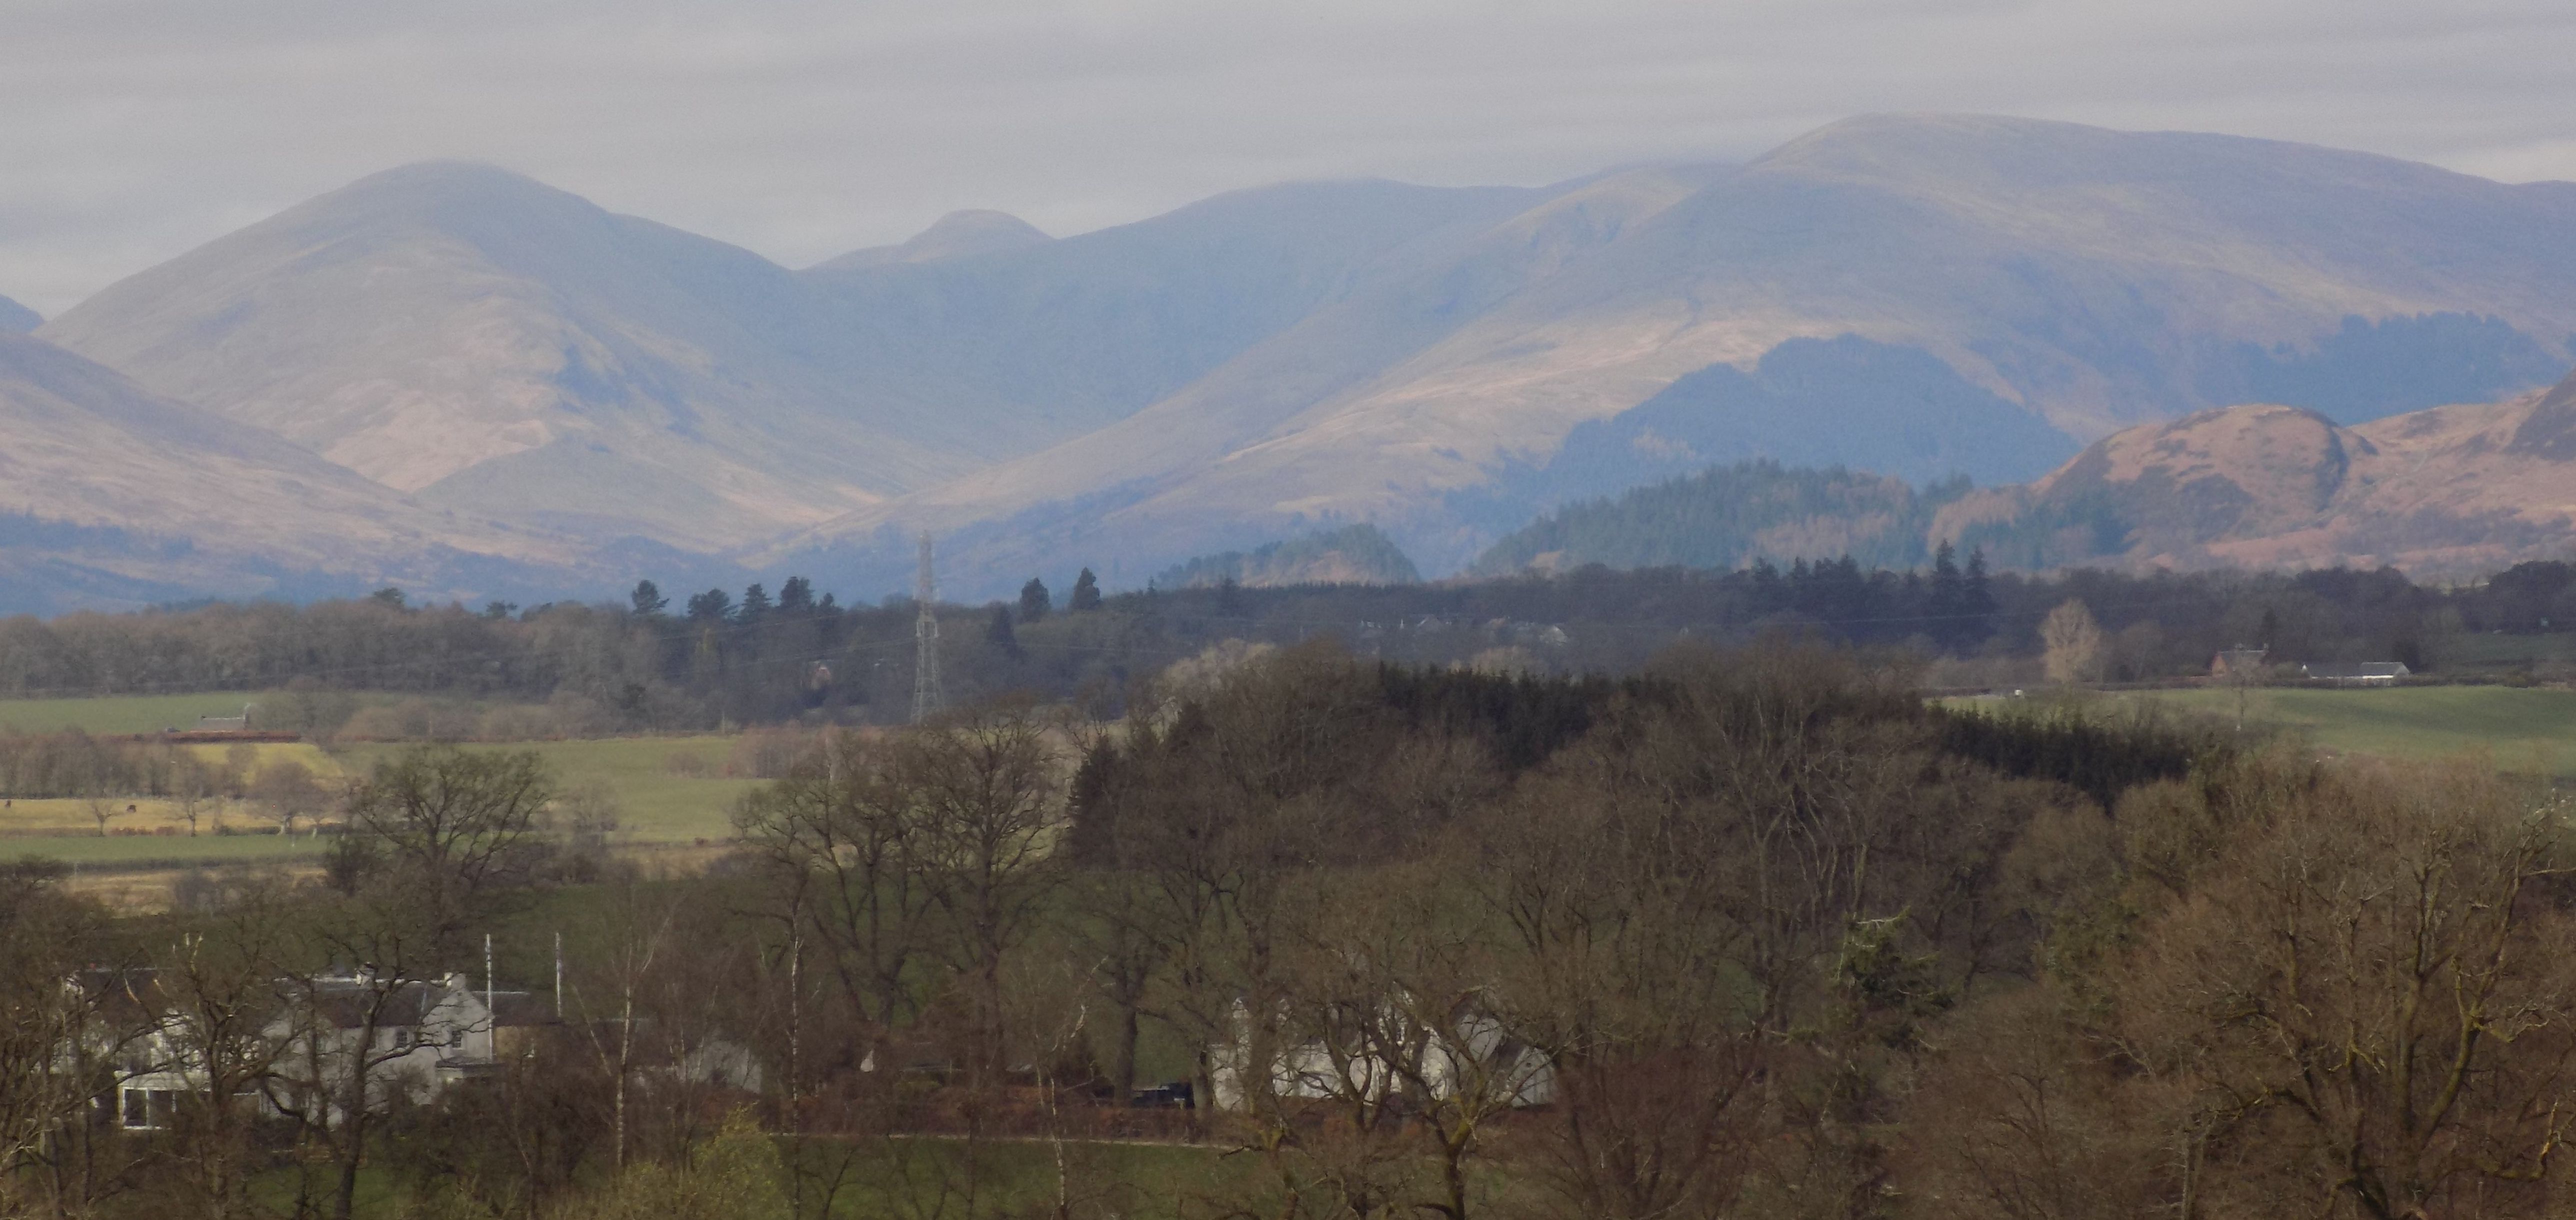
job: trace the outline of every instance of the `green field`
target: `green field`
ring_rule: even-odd
[[[43,857],[80,865],[125,870],[179,868],[195,865],[263,861],[318,862],[330,841],[300,833],[291,837],[263,834],[181,836],[133,835],[56,835],[0,837],[0,860],[29,856]]]
[[[2246,693],[2248,722],[2294,731],[2327,750],[2406,757],[2430,757],[2482,752],[2507,770],[2561,777],[2576,776],[2576,690],[2469,686],[2375,689],[2260,688]],[[2134,696],[2196,712],[2232,719],[2237,707],[2235,691],[2216,689],[2151,693]]]
[[[148,734],[170,729],[192,730],[201,716],[240,716],[246,703],[281,706],[289,696],[281,691],[247,692],[231,691],[176,695],[138,695],[78,698],[0,699],[0,725],[36,733],[76,728],[95,734]]]

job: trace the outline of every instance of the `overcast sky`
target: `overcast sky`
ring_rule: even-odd
[[[1877,110],[1970,111],[2297,139],[2404,156],[2508,180],[2576,177],[2576,4],[2566,0],[1679,0],[1194,0],[707,0],[0,0],[0,292],[52,314],[122,276],[368,172],[427,157],[472,157],[519,169],[607,206],[731,241],[796,267],[905,236],[955,207],[1001,207],[1060,235],[1138,218],[1225,189],[1295,178],[1380,175],[1430,183],[1541,183],[1621,163],[1670,158],[1742,159],[1836,117]]]

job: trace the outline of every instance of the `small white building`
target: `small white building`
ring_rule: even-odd
[[[367,1064],[370,1105],[384,1105],[398,1095],[423,1103],[457,1083],[497,1070],[510,1057],[531,1052],[537,1028],[557,1023],[553,1014],[526,992],[475,990],[457,973],[439,979],[380,983],[365,975],[278,979],[274,1004],[261,1029],[268,1072],[256,1104],[272,1114],[271,1095],[291,1099],[320,1097],[334,1123],[342,1114],[349,1075],[362,1056]],[[153,1130],[171,1126],[182,1099],[207,1092],[209,1075],[201,1050],[205,1037],[189,1027],[189,1016],[161,992],[157,972],[140,970],[86,974],[75,985],[100,991],[102,1021],[94,1050],[112,1051],[116,1070],[114,1093],[99,1100],[126,1130]]]

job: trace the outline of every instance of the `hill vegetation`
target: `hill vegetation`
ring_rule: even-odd
[[[1732,570],[1763,560],[1778,564],[1805,558],[1848,555],[1864,565],[1892,568],[1915,567],[1931,557],[1927,534],[1937,508],[1968,491],[1963,479],[1918,490],[1898,479],[1835,468],[1786,468],[1773,461],[1757,461],[1719,468],[1565,507],[1499,540],[1470,566],[1471,575],[1494,576],[1530,569],[1561,571],[1594,563],[1617,569],[1679,567]]]
[[[1412,584],[1422,579],[1413,562],[1373,524],[1362,523],[1263,545],[1248,552],[1234,551],[1196,558],[1161,572],[1151,584],[1162,589],[1211,588],[1229,583],[1256,588],[1306,584]]]

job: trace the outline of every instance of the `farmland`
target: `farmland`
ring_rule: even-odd
[[[0,810],[0,857],[43,856],[102,871],[157,872],[203,865],[268,861],[309,868],[328,842],[303,832],[281,836],[276,819],[255,801],[223,797],[202,804],[192,829],[177,802],[145,796],[95,801],[74,798],[10,799]],[[571,740],[468,746],[472,749],[530,749],[545,758],[563,789],[601,793],[618,812],[621,840],[638,847],[702,846],[730,836],[730,808],[755,781],[726,775],[738,738],[727,734]],[[239,714],[244,703],[283,703],[283,694],[221,694],[0,701],[0,725],[28,733],[77,729],[97,735],[146,735],[169,727],[191,728],[200,716]],[[209,762],[227,759],[250,770],[281,762],[299,763],[328,788],[362,775],[378,761],[405,747],[398,743],[352,742],[326,746],[301,741],[176,746]]]
[[[2380,689],[2264,688],[2246,691],[2245,714],[2249,723],[2290,731],[2330,751],[2421,758],[2484,752],[2504,769],[2556,777],[2576,777],[2576,690],[2482,686],[2439,686]],[[2218,688],[2135,695],[2179,709],[2232,718],[2237,710],[2236,692]]]

